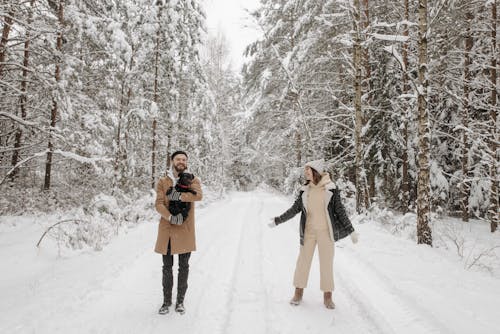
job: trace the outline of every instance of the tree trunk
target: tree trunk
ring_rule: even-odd
[[[167,129],[167,139],[166,156],[167,156],[166,161],[166,169],[169,170],[171,166],[171,159],[170,157],[172,152],[170,152],[171,142],[171,138],[172,138],[170,129]]]
[[[403,138],[404,144],[402,158],[402,209],[404,214],[408,213],[409,201],[409,193],[410,189],[408,168],[409,170],[408,153],[408,147],[409,143],[408,132],[408,125],[410,114],[409,104],[404,104],[403,129]],[[402,93],[407,94],[409,90],[407,70],[409,62],[408,59],[408,44],[406,40],[402,47],[402,56],[404,67],[402,75],[403,82],[402,85]],[[405,12],[405,19],[407,23],[409,22],[409,0],[404,0]],[[403,36],[408,37],[409,35],[408,24],[404,24]]]
[[[419,244],[427,244],[432,246],[432,232],[429,224],[430,220],[430,197],[429,164],[429,138],[430,136],[427,101],[428,84],[427,61],[427,0],[419,0],[419,38],[418,43],[419,53],[418,82],[419,80],[418,95],[418,158],[419,168],[418,172],[417,205],[417,236]]]
[[[299,130],[297,130],[295,135],[296,143],[296,165],[297,167],[301,167],[302,161],[302,139],[301,134]]]
[[[496,36],[497,22],[497,11],[496,0],[491,2],[492,25],[491,38],[492,51],[491,56],[491,71],[490,75],[491,85],[491,103],[490,114],[492,130],[491,133],[490,150],[492,157],[492,162],[490,165],[490,176],[491,180],[490,201],[489,215],[491,231],[492,233],[496,231],[500,222],[499,197],[498,190],[499,185],[498,174],[497,176],[500,157],[500,153],[498,147],[498,132],[497,115],[498,111],[497,100],[498,89],[497,82],[497,40]]]
[[[58,110],[58,104],[56,96],[52,97],[53,106],[51,111],[50,128],[49,130],[48,147],[45,170],[44,190],[50,190],[51,173],[53,150],[53,139],[51,134],[54,130],[56,122]],[[62,52],[63,33],[64,21],[64,0],[60,0],[58,10],[59,30],[57,40],[57,46],[56,46],[58,55],[56,57],[55,70],[55,74],[56,88],[57,90],[60,80],[60,67]]]
[[[159,52],[161,32],[160,20],[161,18],[161,7],[159,7],[158,18],[158,29],[156,33],[156,38],[155,61],[155,75],[154,84],[153,101],[158,109],[158,79],[159,71]],[[157,118],[155,114],[154,116],[152,126],[152,150],[151,181],[151,185],[153,189],[155,188],[156,178],[156,170],[157,148]]]
[[[115,147],[116,145],[115,158],[114,168],[115,180],[115,184],[118,184],[117,180],[122,178],[123,168],[120,171],[120,166],[122,166],[122,163],[126,157],[127,144],[125,142],[125,149],[122,143],[122,139],[123,115],[126,111],[128,107],[130,101],[131,93],[131,87],[128,87],[127,94],[125,96],[125,91],[127,84],[128,73],[130,73],[132,70],[134,59],[134,49],[132,46],[132,53],[128,67],[129,72],[127,73],[127,64],[124,64],[123,75],[121,87],[120,98],[120,104],[118,118],[118,122]],[[128,132],[126,127],[124,132]],[[127,137],[127,133],[125,133],[125,137]]]
[[[361,87],[362,81],[362,54],[360,36],[360,4],[359,0],[354,0],[353,16],[354,40],[353,50],[354,80],[355,100],[354,98],[355,116],[355,172],[356,194],[356,211],[360,214],[363,210],[363,194],[365,190],[364,181],[365,177],[362,164],[363,164],[362,154],[363,148],[361,134],[363,124],[362,105],[361,96],[362,98],[362,91]]]
[[[2,76],[5,59],[6,51],[6,47],[11,29],[14,15],[14,11],[12,9],[8,14],[4,16],[4,23],[1,40],[0,41],[0,79]]]
[[[366,104],[368,107],[372,105],[372,100],[371,98],[372,90],[371,69],[369,48],[370,47],[366,46],[363,51],[364,61],[365,75],[364,79],[367,98]],[[369,182],[368,178],[371,176],[367,175],[366,176],[367,170],[371,170],[370,175],[375,172],[372,167],[372,165],[370,162],[370,166],[365,166],[363,160],[363,166],[365,170],[363,183],[364,195],[364,204],[366,209],[369,209],[371,205],[371,199],[370,192],[368,186]],[[363,0],[364,14],[363,26],[363,30],[366,34],[368,29],[370,25],[370,21],[369,0]],[[366,115],[362,115],[362,127],[367,123]],[[363,140],[363,147],[366,147],[367,143],[365,142],[367,139],[366,136]]]
[[[156,181],[155,175],[156,159],[156,155],[157,135],[157,121],[156,116],[153,120],[152,127],[152,132],[153,136],[152,143],[152,183],[151,185],[153,189],[154,189]]]
[[[28,80],[29,52],[31,35],[30,26],[32,22],[33,12],[34,0],[31,0],[29,7],[29,11],[25,36],[23,66],[22,74],[20,102],[21,118],[25,121],[27,114],[27,86]],[[12,167],[16,166],[19,160],[22,135],[23,134],[22,127],[19,127],[16,133],[15,138],[14,149],[11,162]],[[15,181],[14,180],[19,171],[19,168],[17,168],[10,174],[11,181]]]
[[[470,69],[471,63],[471,53],[473,45],[473,39],[471,27],[473,16],[470,12],[466,14],[467,26],[466,36],[465,40],[464,69],[463,98],[462,125],[464,129],[462,133],[462,169],[463,181],[461,185],[461,191],[462,197],[461,201],[462,213],[462,220],[467,223],[469,219],[469,209],[470,184],[467,180],[469,175],[469,147],[470,147],[467,130],[469,126],[469,118],[471,105],[470,100],[470,91],[471,73]]]

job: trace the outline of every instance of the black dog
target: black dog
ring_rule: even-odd
[[[194,175],[189,173],[180,173],[178,182],[175,186],[175,190],[179,192],[184,193],[188,192],[196,195],[198,193],[190,188],[193,180],[194,180]],[[182,214],[184,221],[187,217],[191,207],[191,203],[187,202],[177,201],[170,201],[168,209],[172,216],[174,216],[180,213]],[[166,194],[168,195],[173,191],[173,187],[168,189]]]

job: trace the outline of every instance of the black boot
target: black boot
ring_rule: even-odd
[[[162,280],[164,300],[163,304],[159,312],[160,314],[164,314],[168,313],[168,309],[172,304],[172,298],[173,276],[172,271],[173,261],[173,257],[168,251],[167,255],[163,255],[163,261]]]
[[[185,313],[185,309],[183,303],[177,303],[175,309],[176,312],[180,314],[184,314]]]
[[[184,314],[185,310],[183,303],[184,299],[188,286],[189,267],[189,263],[190,253],[179,254],[179,266],[178,277],[177,298],[175,311]]]
[[[171,306],[171,302],[170,304],[164,303],[160,308],[158,312],[158,313],[163,315],[164,314],[170,313],[169,312],[169,307]]]

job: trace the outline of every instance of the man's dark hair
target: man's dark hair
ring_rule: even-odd
[[[171,156],[171,160],[173,160],[176,155],[182,154],[186,156],[186,158],[188,157],[187,153],[183,151],[175,151]]]

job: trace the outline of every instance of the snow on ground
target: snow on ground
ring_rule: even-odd
[[[295,308],[288,303],[293,291],[292,280],[295,263],[299,249],[298,218],[274,229],[267,228],[268,219],[288,209],[292,199],[261,191],[247,193],[231,193],[224,199],[210,204],[197,211],[197,251],[191,256],[189,286],[185,303],[187,314],[158,315],[157,311],[162,301],[161,273],[161,256],[153,252],[158,221],[138,225],[121,234],[100,251],[58,249],[54,240],[44,240],[40,249],[34,248],[45,226],[49,225],[48,217],[1,217],[0,226],[0,333],[294,333],[472,333],[498,333],[498,310],[500,306],[500,278],[481,270],[466,270],[459,257],[450,250],[416,245],[412,240],[392,235],[380,224],[371,222],[354,225],[360,234],[360,242],[354,246],[348,238],[336,244],[335,261],[335,310],[328,310],[322,306],[322,294],[319,290],[319,271],[317,257],[313,262],[309,284],[305,292],[303,304]],[[498,238],[498,234],[488,238]]]

